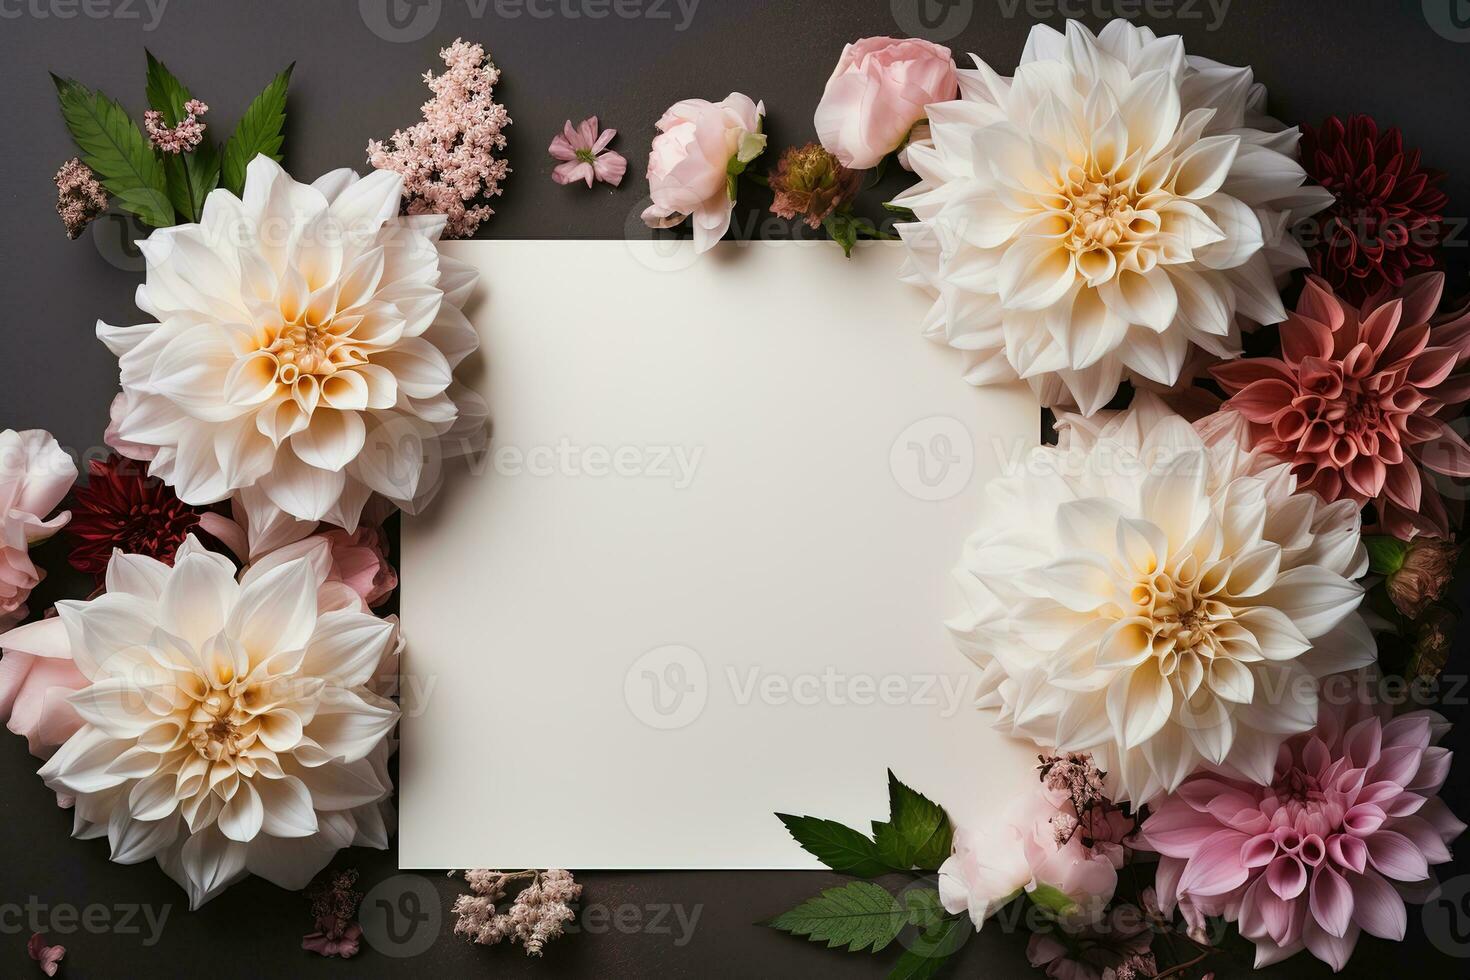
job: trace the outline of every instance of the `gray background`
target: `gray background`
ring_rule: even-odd
[[[811,114],[843,43],[865,35],[928,32],[1009,71],[1037,19],[1059,27],[1070,10],[1097,27],[1113,12],[1137,16],[1163,33],[1184,33],[1191,52],[1256,68],[1278,116],[1295,122],[1361,110],[1402,126],[1432,165],[1461,171],[1446,182],[1453,216],[1470,209],[1470,105],[1463,88],[1470,62],[1470,6],[1458,0],[1276,0],[1214,0],[1084,0],[955,0],[922,23],[915,0],[808,0],[765,3],[701,0],[688,17],[674,0],[500,0],[427,0],[405,12],[398,41],[384,13],[388,0],[168,0],[161,10],[133,0],[0,0],[0,195],[6,228],[0,248],[0,428],[46,427],[74,452],[97,451],[116,384],[116,362],[94,338],[93,321],[132,323],[139,264],[121,222],[106,222],[76,243],[66,241],[53,210],[52,173],[73,151],[55,106],[48,70],[100,87],[141,116],[145,45],[213,107],[206,119],[216,135],[229,131],[249,98],[286,62],[297,61],[290,99],[286,165],[303,180],[339,166],[364,167],[364,143],[415,121],[426,95],[419,73],[441,68],[436,50],[459,35],[485,44],[505,73],[498,97],[509,106],[512,174],[482,235],[510,238],[617,238],[636,233],[653,122],[667,105],[684,96],[718,98],[735,89],[766,102],[772,151],[813,138]],[[893,958],[830,952],[753,924],[841,880],[821,873],[586,873],[584,934],[557,941],[539,964],[512,948],[476,948],[443,931],[428,953],[396,959],[368,949],[348,966],[299,951],[310,922],[306,900],[255,880],[241,883],[197,913],[186,912],[179,889],[151,864],[125,868],[106,861],[106,843],[69,840],[70,820],[36,778],[22,738],[0,737],[0,974],[27,975],[23,905],[34,904],[51,940],[69,946],[66,975],[395,975],[450,970],[532,975],[883,975]],[[545,147],[564,119],[594,114],[621,132],[614,144],[631,162],[623,188],[556,187]],[[1397,946],[1364,937],[1348,974],[1373,977],[1410,968],[1435,976],[1465,976],[1466,965],[1434,947],[1470,954],[1440,923],[1431,944],[1414,909],[1409,943]],[[967,947],[958,973],[1025,977],[1024,938],[990,926]],[[119,929],[88,932],[66,918],[65,906],[101,906],[113,924],[136,903],[171,909],[159,942]],[[87,592],[55,541],[38,552],[51,573],[32,606]],[[394,854],[351,850],[335,866],[360,868],[366,887],[394,875]],[[768,201],[748,192],[735,220],[742,236],[793,234],[757,213]],[[426,905],[443,911],[461,882],[430,874],[385,886],[406,910],[399,885],[438,892]],[[1463,221],[1448,253],[1452,294],[1466,291]],[[1470,816],[1464,761],[1446,794],[1453,809]],[[1269,975],[1322,976],[1328,971],[1302,955]],[[1249,959],[1215,960],[1220,977],[1244,971]],[[697,924],[681,943],[677,914]],[[963,746],[947,746],[958,766],[969,765]],[[431,922],[409,937],[403,951],[427,937]],[[893,176],[867,208],[901,185]],[[1463,641],[1449,671],[1463,675]],[[586,819],[597,820],[597,800],[588,799]],[[1445,871],[1463,876],[1463,858]]]

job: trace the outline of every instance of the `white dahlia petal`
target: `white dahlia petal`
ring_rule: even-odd
[[[959,648],[982,669],[983,703],[999,708],[997,726],[1046,747],[1094,753],[1122,796],[1138,803],[1175,788],[1190,773],[1205,766],[1268,780],[1282,740],[1315,725],[1321,677],[1371,662],[1373,641],[1357,611],[1363,589],[1343,574],[1363,571],[1339,546],[1317,547],[1318,541],[1360,535],[1357,509],[1320,507],[1309,492],[1298,493],[1289,470],[1242,448],[1240,424],[1228,417],[1210,417],[1191,426],[1151,395],[1141,394],[1126,412],[1060,418],[1061,443],[1034,451],[1017,469],[987,484],[983,522],[966,543],[957,574],[971,611],[951,624]]]
[[[97,326],[98,335],[118,358],[123,394],[114,437],[122,443],[150,448],[150,472],[173,486],[183,501],[198,505],[214,503],[257,486],[272,506],[300,521],[329,520],[353,531],[372,489],[352,464],[368,450],[380,455],[367,473],[396,473],[391,500],[425,500],[437,485],[420,483],[423,456],[445,432],[484,419],[457,415],[460,400],[441,397],[454,386],[453,371],[479,344],[461,310],[476,282],[473,268],[439,254],[443,216],[399,216],[402,178],[384,170],[360,179],[349,170],[329,173],[310,186],[298,183],[266,156],[251,161],[241,199],[217,189],[207,199],[200,223],[158,230],[141,244],[148,274],[136,302],[158,322],[131,327]],[[369,431],[415,431],[414,441],[368,440]]]
[[[250,871],[287,887],[300,888],[344,845],[386,845],[382,804],[391,791],[386,764],[399,710],[377,691],[392,689],[383,679],[396,670],[398,628],[368,612],[360,599],[342,602],[320,561],[326,545],[306,546],[290,559],[258,561],[237,584],[232,563],[189,538],[179,549],[173,567],[135,556],[115,555],[106,579],[112,590],[91,601],[66,603],[60,611],[69,649],[54,653],[72,659],[91,682],[70,697],[82,725],[39,771],[50,789],[76,796],[76,836],[108,836],[114,860],[125,864],[153,859],[189,893],[195,908]]]
[[[909,254],[902,277],[939,297],[924,335],[967,351],[966,380],[978,385],[1026,379],[1048,405],[1076,406],[1089,415],[1109,402],[1128,374],[1166,388],[1178,382],[1195,346],[1220,358],[1239,356],[1239,328],[1284,319],[1275,280],[1306,261],[1287,231],[1297,219],[1330,203],[1320,188],[1305,188],[1294,134],[1260,113],[1265,95],[1248,70],[1186,56],[1182,42],[1115,19],[1098,36],[1070,21],[1064,34],[1043,26],[1032,29],[1014,78],[1004,79],[978,59],[975,71],[961,70],[959,99],[929,107],[930,135],[909,147],[909,158],[920,181],[897,199],[919,219],[899,229]],[[977,330],[972,312],[982,305],[994,309]]]

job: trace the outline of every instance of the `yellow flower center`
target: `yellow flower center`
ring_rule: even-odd
[[[1064,215],[1070,226],[1063,239],[1066,248],[1075,254],[1079,270],[1090,279],[1109,278],[1133,253],[1153,239],[1160,229],[1160,216],[1151,207],[1159,202],[1157,193],[1141,196],[1133,181],[1116,182],[1110,174],[1102,173],[1094,165],[1073,165],[1062,176],[1058,192],[1065,203]]]
[[[252,716],[239,705],[235,698],[222,691],[212,691],[196,704],[189,718],[188,739],[198,753],[210,761],[232,760],[255,741],[257,724]]]

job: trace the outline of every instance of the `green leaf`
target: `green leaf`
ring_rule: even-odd
[[[164,171],[148,141],[119,104],[99,92],[94,93],[75,81],[53,75],[63,118],[81,154],[82,161],[93,170],[119,204],[152,227],[166,227],[175,223],[174,209],[170,203]]]
[[[890,818],[888,823],[873,823],[874,838],[879,857],[890,866],[902,870],[917,869],[935,872],[949,855],[952,847],[952,826],[943,808],[898,780],[890,769],[888,773],[889,785]]]
[[[201,218],[205,198],[218,185],[220,173],[220,155],[212,141],[207,139],[191,152],[183,154],[162,154],[162,164],[166,178],[168,195],[175,209],[184,221],[197,221]],[[190,89],[150,52],[145,52],[147,57],[147,100],[151,108],[161,112],[167,125],[176,126],[185,118],[184,105],[191,97]]]
[[[851,258],[851,252],[857,241],[857,229],[851,214],[843,211],[838,211],[828,215],[823,222],[823,226],[833,241],[841,246],[846,257]]]
[[[936,927],[921,934],[901,956],[888,976],[888,980],[925,980],[936,975],[947,963],[952,956],[962,948],[974,931],[967,917],[960,916],[945,920]]]
[[[835,821],[807,816],[797,816],[777,813],[777,817],[781,820],[797,843],[832,870],[860,877],[873,877],[893,870],[878,857],[874,842],[861,833]]]
[[[183,106],[191,97],[188,88],[172,74],[162,62],[145,49],[147,62],[146,79],[146,97],[150,108],[161,112],[165,123],[170,127],[176,126],[185,116]]]
[[[1053,917],[1060,917],[1076,911],[1078,906],[1074,900],[1063,892],[1050,885],[1038,884],[1035,888],[1027,892],[1027,896],[1034,905]]]
[[[852,953],[869,949],[876,953],[890,944],[909,921],[907,912],[885,888],[871,882],[855,881],[843,886],[829,889],[767,923],[771,927],[816,941],[826,941],[829,948],[844,946]]]
[[[922,932],[927,932],[939,927],[949,914],[944,910],[938,890],[934,888],[913,888],[902,893],[902,898],[908,914],[908,921]]]
[[[279,162],[283,143],[287,93],[290,77],[294,67],[294,62],[276,76],[249,106],[225,146],[221,166],[221,178],[224,187],[239,196],[243,191],[247,166],[256,156],[263,154]]]
[[[905,206],[897,204],[891,201],[885,201],[882,205],[884,209],[899,216],[900,220],[907,222],[913,222],[918,220],[916,214],[909,208]]]
[[[1387,535],[1366,535],[1363,539],[1370,559],[1369,572],[1381,575],[1390,575],[1398,571],[1402,567],[1409,548],[1408,543]]]

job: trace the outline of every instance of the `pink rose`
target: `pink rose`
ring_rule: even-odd
[[[813,119],[821,144],[849,169],[868,169],[876,166],[885,155],[901,147],[912,128],[927,117],[927,105],[956,99],[958,92],[957,72],[949,49],[925,40],[872,37],[846,46],[828,83]]]
[[[978,930],[985,920],[1024,891],[1035,895],[1043,887],[1070,901],[1071,908],[1049,907],[1067,923],[1081,926],[1095,920],[1113,896],[1117,883],[1117,871],[1125,860],[1123,841],[1133,829],[1133,823],[1111,804],[1097,804],[1080,829],[1077,811],[1068,798],[1039,784],[1035,793],[1014,803],[1005,817],[983,835],[961,828],[955,832],[953,853],[939,869],[939,890],[943,906],[951,913],[967,911]]]
[[[736,176],[765,149],[766,138],[760,131],[765,106],[735,92],[718,104],[695,98],[674,104],[656,124],[660,134],[654,139],[647,172],[653,204],[641,216],[650,228],[670,227],[692,217],[696,250],[701,253],[712,247],[728,229],[736,195]]]
[[[50,434],[40,430],[19,431],[0,430],[0,631],[22,620],[29,614],[24,602],[44,574],[29,559],[29,546],[46,539],[67,523],[70,515],[65,511],[48,522],[43,518],[65,498],[77,475],[76,465]]]
[[[4,718],[10,731],[27,739],[29,751],[38,758],[47,759],[82,726],[82,720],[68,701],[69,695],[91,683],[73,664],[64,625],[59,619],[50,618],[13,629],[0,636],[0,718]]]
[[[320,534],[330,543],[335,575],[361,596],[368,606],[375,606],[384,601],[397,586],[398,578],[386,555],[386,536],[381,528],[361,523],[353,533],[334,528]]]

